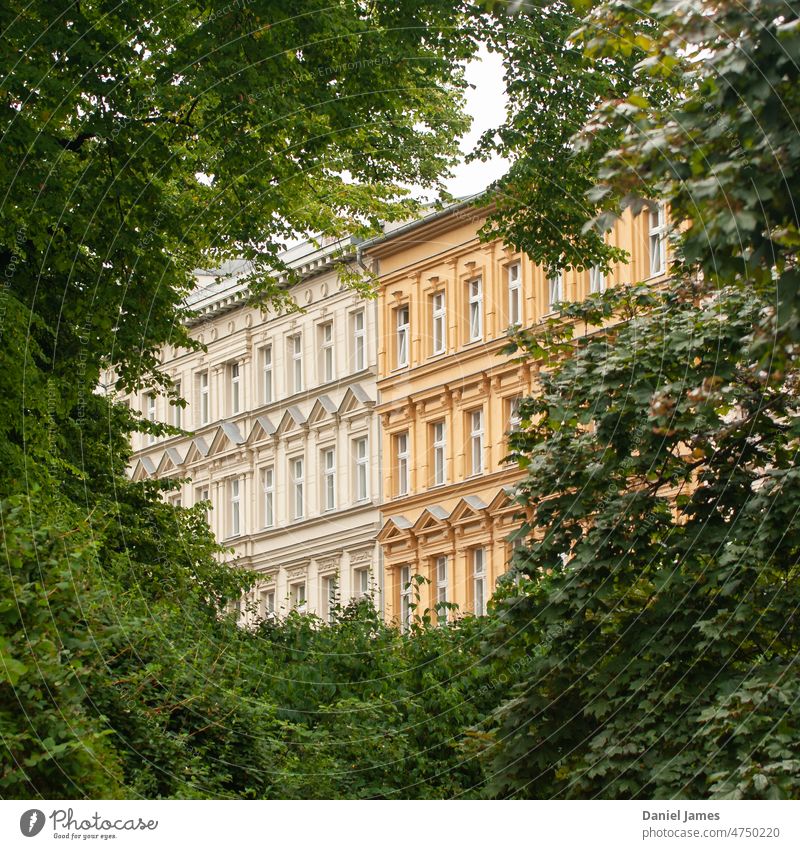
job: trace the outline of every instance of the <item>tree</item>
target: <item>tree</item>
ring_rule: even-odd
[[[500,238],[547,268],[584,268],[625,258],[625,252],[604,242],[605,226],[586,227],[605,207],[589,193],[596,183],[598,165],[609,151],[615,149],[623,133],[618,122],[592,122],[594,112],[607,101],[619,102],[641,88],[657,103],[668,102],[673,92],[662,80],[642,73],[637,65],[644,55],[639,47],[594,59],[573,36],[583,20],[577,4],[559,1],[516,4],[512,11],[485,18],[481,33],[489,48],[502,57],[508,106],[505,124],[485,132],[472,156],[477,159],[499,154],[510,161],[508,172],[489,189],[494,206],[482,234],[486,239]],[[653,28],[645,17],[636,21],[643,32]],[[576,138],[591,122],[592,126],[579,145]]]
[[[251,288],[256,301],[273,310],[292,306],[275,279],[282,243],[297,232],[364,234],[375,222],[409,215],[408,184],[437,187],[467,123],[461,111],[462,61],[474,51],[474,37],[458,25],[469,6],[432,3],[310,3],[303,7],[267,0],[239,4],[219,1],[171,6],[143,2],[112,8],[102,3],[8,3],[0,11],[0,131],[2,135],[0,245],[3,286],[0,295],[0,447],[3,550],[0,691],[0,786],[5,796],[81,797],[146,792],[155,794],[236,793],[247,782],[207,763],[213,745],[234,754],[243,726],[279,727],[271,700],[244,703],[234,670],[215,689],[205,680],[203,666],[232,632],[218,613],[248,582],[247,576],[219,563],[213,538],[199,515],[163,504],[160,489],[127,481],[128,436],[135,427],[150,427],[95,391],[102,368],[114,368],[122,388],[149,386],[172,391],[160,368],[159,351],[164,343],[194,347],[183,322],[194,270],[240,255],[252,262]],[[175,632],[190,620],[197,656],[175,651]]]
[[[520,338],[521,349],[553,366],[540,372],[542,394],[523,403],[523,429],[512,436],[514,455],[528,470],[516,493],[529,518],[521,532],[530,538],[514,562],[523,582],[508,587],[495,603],[497,626],[490,643],[505,663],[521,652],[535,656],[513,699],[499,709],[488,773],[497,774],[495,789],[504,794],[585,798],[748,796],[794,798],[800,794],[800,712],[794,686],[800,639],[796,613],[800,602],[800,490],[797,486],[798,411],[796,366],[780,386],[764,386],[750,332],[765,303],[751,294],[727,289],[708,299],[644,288],[615,291],[569,310],[570,317],[596,326],[613,314],[626,316],[624,323],[567,343],[568,329],[544,341],[532,334]]]
[[[668,203],[673,224],[671,281],[658,293],[636,285],[565,309],[561,323],[519,335],[514,345],[540,367],[541,396],[523,403],[523,430],[513,438],[516,457],[528,473],[516,492],[527,519],[519,534],[527,540],[515,561],[518,581],[507,586],[495,603],[496,628],[487,644],[501,665],[521,656],[534,657],[513,698],[496,712],[487,756],[493,791],[502,795],[578,797],[798,797],[798,702],[792,688],[798,653],[798,607],[797,396],[797,167],[800,155],[795,124],[800,33],[796,11],[771,0],[744,3],[650,4],[575,3],[582,19],[572,38],[586,61],[619,63],[638,53],[633,90],[602,99],[572,137],[575,151],[592,151],[598,126],[616,142],[589,164],[586,211],[597,210],[579,226],[578,215],[555,218],[570,239],[593,227],[602,232],[625,207],[637,214],[656,198]],[[649,80],[668,94],[662,103],[649,94]],[[572,321],[592,334],[572,339]]]

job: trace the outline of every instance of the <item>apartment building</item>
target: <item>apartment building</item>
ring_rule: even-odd
[[[290,291],[301,311],[276,316],[247,305],[246,263],[230,263],[214,271],[200,271],[189,304],[196,314],[190,325],[191,336],[208,346],[206,353],[165,348],[162,367],[176,382],[189,405],[182,410],[155,393],[142,393],[127,400],[148,419],[169,422],[192,433],[164,439],[139,434],[131,474],[138,479],[149,477],[188,479],[171,498],[182,506],[208,502],[210,525],[218,540],[233,550],[229,560],[257,571],[259,580],[247,605],[265,617],[295,609],[328,617],[334,605],[368,593],[381,603],[381,572],[377,539],[381,494],[379,418],[375,415],[377,360],[376,306],[340,284],[336,264],[355,261],[355,242],[348,240],[316,248],[308,242],[287,251],[283,258],[301,279]]]
[[[517,427],[519,398],[536,390],[536,363],[526,362],[521,365],[501,353],[510,325],[533,325],[553,313],[556,302],[581,299],[615,284],[661,279],[666,269],[666,222],[664,208],[621,219],[608,239],[630,251],[631,263],[617,265],[607,277],[597,269],[548,277],[544,270],[498,241],[482,244],[477,236],[487,214],[463,202],[386,233],[362,246],[363,259],[379,277],[378,316],[378,385],[382,443],[383,491],[383,525],[378,536],[384,555],[386,619],[407,626],[415,604],[432,610],[440,601],[458,605],[459,611],[482,615],[499,576],[506,571],[510,554],[509,535],[519,523],[507,491],[522,475],[518,467],[507,462],[507,433]],[[419,586],[411,580],[416,574],[428,579]],[[440,608],[440,622],[451,614]]]

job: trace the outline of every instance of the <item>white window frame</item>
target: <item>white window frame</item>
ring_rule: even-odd
[[[664,273],[666,269],[666,209],[664,204],[660,202],[649,210],[648,227],[648,237],[650,268],[650,276],[654,277]]]
[[[328,447],[321,450],[323,492],[322,495],[323,511],[331,511],[336,509],[336,463],[335,448]]]
[[[300,612],[304,612],[307,608],[307,582],[304,580],[290,584],[290,596],[292,608]]]
[[[606,276],[601,267],[599,266],[592,266],[589,271],[590,277],[590,294],[600,294],[606,291]]]
[[[522,299],[521,276],[521,262],[514,262],[507,266],[506,272],[507,278],[508,304],[508,323],[510,327],[520,326],[522,322]]]
[[[275,481],[274,466],[268,466],[262,469],[261,476],[263,500],[263,528],[273,528],[275,525]]]
[[[519,410],[520,405],[522,401],[522,396],[520,395],[508,398],[508,432],[514,432],[518,430],[521,424],[521,416]]]
[[[237,415],[241,410],[241,367],[238,361],[230,364],[229,368],[231,400],[231,415]]]
[[[484,460],[485,449],[484,440],[485,431],[484,428],[484,412],[482,407],[469,412],[470,422],[470,460],[471,476],[482,475],[485,469]]]
[[[370,572],[369,568],[360,568],[354,570],[354,593],[356,597],[363,598],[369,594],[369,580]]]
[[[408,367],[409,363],[410,331],[410,306],[406,304],[395,309],[396,346],[397,368],[401,368]]]
[[[335,378],[334,324],[332,320],[319,324],[320,346],[320,383],[327,383],[332,382]]]
[[[473,611],[476,616],[486,616],[487,590],[486,557],[486,549],[482,547],[472,549],[473,604]]]
[[[412,602],[411,571],[410,566],[402,566],[400,570],[400,624],[402,632],[406,632],[410,629],[412,618],[411,606]]]
[[[145,414],[148,421],[155,423],[156,419],[156,397],[155,392],[149,392],[144,395],[145,401]],[[155,434],[149,433],[148,436],[148,445],[154,444],[156,440]]]
[[[370,491],[369,482],[369,442],[368,437],[362,436],[353,440],[354,475],[354,501],[361,502],[368,500]]]
[[[399,496],[407,495],[409,491],[409,432],[405,431],[394,435],[397,466],[397,489],[396,494]]]
[[[475,342],[483,339],[483,280],[480,275],[468,281],[469,325],[469,342]]]
[[[432,323],[431,327],[432,341],[432,355],[438,355],[444,353],[446,348],[446,312],[445,291],[439,291],[434,293],[431,297],[431,311]]]
[[[182,428],[182,412],[183,408],[178,404],[172,404],[172,410],[173,426],[177,428]],[[179,380],[174,382],[174,390],[177,398],[181,398],[181,381]]]
[[[289,337],[290,361],[291,394],[295,394],[303,391],[303,366],[302,333],[298,332],[293,334]]]
[[[262,592],[261,594],[263,610],[263,618],[269,620],[274,619],[276,615],[275,603],[276,595],[275,589],[270,589]]]
[[[446,484],[447,480],[447,462],[446,449],[447,445],[446,424],[446,419],[431,423],[433,466],[433,486],[440,486]]]
[[[564,271],[560,270],[555,274],[548,276],[548,308],[550,312],[555,311],[555,305],[560,302],[564,302]]]
[[[262,384],[261,388],[262,394],[262,401],[264,405],[272,403],[274,399],[273,386],[273,348],[272,343],[261,347],[261,354]]]
[[[366,315],[363,309],[353,313],[351,318],[352,324],[353,352],[353,371],[358,372],[366,369]]]
[[[230,525],[231,531],[229,537],[238,537],[242,535],[241,494],[241,482],[239,478],[233,478],[230,482],[230,487],[229,491],[230,497]]]
[[[293,520],[302,520],[305,516],[305,466],[303,457],[293,457],[289,459],[291,486],[291,495],[290,514]]]
[[[210,423],[210,384],[209,371],[205,370],[200,372],[198,376],[199,396],[199,422],[200,426],[204,426]]]
[[[448,575],[449,569],[449,558],[445,555],[438,555],[435,560],[436,588],[436,599],[437,603],[449,603]],[[437,608],[437,620],[440,625],[446,625],[448,620],[448,608]]]
[[[333,622],[333,616],[337,601],[337,587],[335,574],[332,574],[323,576],[322,583],[322,602],[326,620],[330,623]]]

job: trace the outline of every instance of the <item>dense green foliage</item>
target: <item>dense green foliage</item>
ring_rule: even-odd
[[[797,691],[800,524],[797,309],[797,175],[800,141],[796,127],[800,32],[797,10],[772,0],[739,3],[575,4],[587,14],[573,38],[599,64],[641,54],[635,73],[659,81],[673,95],[661,109],[645,88],[601,101],[575,137],[575,151],[591,150],[598,125],[618,134],[618,143],[596,161],[588,206],[598,206],[593,222],[602,232],[626,206],[638,212],[655,197],[669,201],[674,229],[672,279],[661,293],[634,287],[567,308],[564,316],[592,334],[575,339],[559,324],[518,336],[519,351],[540,365],[541,395],[525,404],[523,428],[513,439],[516,456],[528,471],[517,495],[528,516],[515,564],[521,579],[496,600],[494,633],[487,643],[501,664],[520,655],[533,658],[510,701],[494,715],[493,746],[487,749],[494,792],[502,795],[560,797],[799,797],[800,793],[800,720]],[[560,198],[535,213],[558,216]]]
[[[353,759],[315,742],[327,738],[335,704],[351,699],[370,701],[364,727],[374,727],[382,709],[359,687],[320,687],[317,713],[286,719],[295,694],[275,686],[288,651],[277,636],[246,636],[218,614],[247,584],[248,577],[220,564],[216,545],[199,513],[164,504],[159,488],[127,481],[128,434],[141,423],[94,391],[103,368],[114,367],[123,386],[170,386],[158,369],[163,343],[191,345],[181,320],[194,269],[244,255],[253,262],[252,291],[271,310],[287,306],[285,290],[274,285],[281,242],[297,232],[354,233],[410,213],[407,185],[435,187],[447,169],[466,121],[461,109],[462,60],[474,51],[474,37],[459,24],[466,9],[450,3],[306,3],[298,14],[296,5],[271,1],[113,5],[90,2],[9,2],[0,9],[0,131],[2,135],[0,230],[0,513],[3,559],[0,582],[0,795],[63,797],[117,795],[278,795],[278,775],[289,795],[338,793],[327,774],[349,773]],[[448,792],[456,778],[425,762],[427,751],[453,765],[445,743],[425,743],[419,768],[406,774],[422,795]],[[414,721],[415,675],[425,682],[427,665],[412,665],[423,644],[408,649],[407,673],[386,709],[394,722]],[[284,638],[308,641],[307,666],[326,664],[299,623],[289,623]],[[353,793],[380,793],[386,782],[376,774],[347,785]],[[397,752],[414,752],[422,737],[419,729],[399,739]],[[307,751],[323,790],[301,776]],[[384,681],[400,674],[404,665],[386,661]],[[422,695],[419,709],[436,717],[436,707]],[[375,624],[352,626],[365,638]],[[441,722],[462,722],[455,710]],[[313,698],[297,696],[311,711]]]
[[[542,393],[523,405],[523,430],[512,436],[514,451],[528,470],[517,496],[530,515],[524,532],[534,538],[517,556],[515,566],[527,578],[496,601],[497,625],[490,642],[506,663],[520,653],[534,657],[512,700],[497,713],[499,746],[491,750],[496,789],[503,794],[587,798],[746,796],[793,797],[800,793],[800,713],[796,696],[800,597],[800,490],[796,460],[800,437],[796,368],[779,384],[768,385],[759,369],[750,332],[765,303],[751,294],[727,290],[701,301],[688,291],[657,294],[643,288],[617,291],[568,310],[574,318],[596,326],[613,311],[627,313],[626,323],[568,344],[554,328],[549,338],[520,337],[521,348],[554,366],[541,372]]]

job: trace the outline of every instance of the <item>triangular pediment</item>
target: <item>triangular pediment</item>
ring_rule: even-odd
[[[482,519],[486,516],[487,505],[480,499],[476,496],[464,496],[458,503],[452,512],[450,519],[452,523],[461,523]]]
[[[148,456],[143,456],[138,459],[134,467],[132,475],[132,479],[138,481],[153,478],[156,473],[156,467],[152,460]]]
[[[513,501],[511,488],[503,487],[496,494],[489,504],[487,509],[490,514],[494,514],[501,511],[510,509],[517,510],[522,510],[522,506]]]
[[[292,405],[285,412],[277,429],[277,433],[280,435],[303,429],[306,425],[306,419],[300,410],[296,405]]]
[[[396,516],[388,519],[384,524],[377,536],[378,541],[382,543],[388,543],[394,540],[404,540],[409,538],[409,531],[414,524],[403,516]]]
[[[342,415],[367,407],[368,408],[374,407],[375,402],[359,384],[354,384],[348,388],[338,410],[339,414]]]
[[[246,441],[249,443],[257,442],[271,437],[275,434],[277,429],[269,418],[265,415],[257,416]]]
[[[414,524],[413,529],[414,533],[417,534],[428,532],[432,530],[440,530],[446,526],[446,522],[450,513],[438,505],[431,505],[424,509]]]
[[[183,463],[183,459],[178,451],[175,447],[168,447],[165,451],[160,460],[156,471],[157,476],[160,477],[167,475],[171,472],[180,468]]]
[[[216,431],[212,440],[209,450],[209,454],[213,455],[228,450],[244,443],[244,439],[237,425],[231,422],[222,422]]]
[[[338,406],[332,401],[328,395],[322,395],[316,401],[307,420],[309,425],[334,418],[338,413]]]
[[[195,437],[192,441],[184,459],[184,465],[187,465],[204,460],[209,455],[209,447],[203,437]]]

